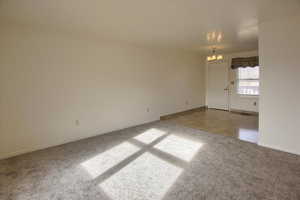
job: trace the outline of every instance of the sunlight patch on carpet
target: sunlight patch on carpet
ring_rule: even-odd
[[[93,178],[95,178],[103,173],[112,167],[120,163],[127,158],[137,152],[140,148],[127,142],[124,142],[104,152],[97,155],[90,159],[85,161],[80,164],[91,176]]]
[[[185,161],[191,161],[191,160],[201,147],[202,147],[203,143],[202,143],[174,135],[170,135],[153,147],[159,150],[170,154]]]
[[[108,179],[99,185],[104,192],[113,200],[137,200],[154,199],[158,200],[162,199],[168,190],[174,183],[182,171],[182,169],[167,162],[157,157],[150,153],[146,152]]]
[[[165,132],[155,128],[152,128],[135,137],[133,138],[135,139],[146,144],[149,144],[157,139],[162,136],[165,135]]]

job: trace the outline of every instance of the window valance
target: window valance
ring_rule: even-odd
[[[255,57],[246,57],[234,58],[232,59],[231,68],[233,69],[249,67],[254,67],[259,66],[259,57],[257,56],[253,56]]]

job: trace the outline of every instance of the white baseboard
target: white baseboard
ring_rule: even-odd
[[[260,142],[258,142],[258,145],[264,147],[280,151],[293,154],[298,155],[300,155],[300,152],[295,152],[297,151],[283,149],[282,147],[272,145]]]
[[[148,120],[144,120],[141,122],[128,125],[130,126],[125,126],[121,128],[112,130],[106,131],[105,132],[97,130],[85,137],[86,136],[83,136],[77,137],[60,142],[51,144],[38,144],[29,148],[24,148],[16,151],[10,152],[6,152],[0,153],[0,160],[5,159],[16,156],[32,152],[57,146],[85,139],[101,135],[115,131],[116,131],[132,127],[148,123],[149,123],[160,120],[158,119],[160,118],[153,118]]]

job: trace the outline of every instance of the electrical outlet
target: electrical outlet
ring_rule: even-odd
[[[255,102],[252,104],[255,106],[258,104]]]
[[[79,120],[75,120],[75,125],[78,126],[80,125],[80,121]]]
[[[147,108],[147,112],[150,112],[150,108]]]

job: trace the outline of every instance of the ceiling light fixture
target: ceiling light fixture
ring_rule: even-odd
[[[207,56],[207,61],[209,62],[219,60],[217,61],[223,60],[224,56],[223,58],[223,55],[219,54],[218,56],[216,53],[216,49],[214,48],[213,47],[212,54],[213,55]]]

